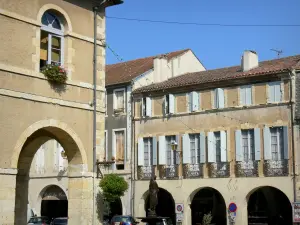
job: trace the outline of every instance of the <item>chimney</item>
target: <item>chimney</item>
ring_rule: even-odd
[[[156,83],[164,81],[170,78],[171,76],[171,71],[169,67],[168,66],[168,61],[165,55],[161,55],[154,59],[154,83]]]
[[[258,56],[256,52],[255,51],[247,50],[243,53],[241,65],[243,71],[245,72],[255,68],[258,67]]]

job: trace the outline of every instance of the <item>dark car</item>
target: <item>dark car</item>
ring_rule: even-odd
[[[27,224],[30,225],[50,225],[50,219],[47,217],[43,216],[41,217],[31,217]]]
[[[127,216],[115,215],[117,216],[113,216],[113,218],[111,220],[110,225],[136,225],[137,223],[133,217],[131,216]]]
[[[149,217],[145,218],[137,218],[142,220],[140,221],[144,223],[147,225],[173,225],[172,220],[168,217]]]
[[[68,223],[68,218],[66,217],[57,217],[59,218],[54,218],[51,223],[51,225],[67,225]]]

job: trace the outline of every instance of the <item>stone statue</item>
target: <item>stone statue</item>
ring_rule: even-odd
[[[158,199],[157,194],[159,190],[159,188],[156,181],[156,176],[154,175],[151,179],[149,185],[149,201],[150,205],[149,210],[149,216],[156,216],[156,207],[158,203]]]

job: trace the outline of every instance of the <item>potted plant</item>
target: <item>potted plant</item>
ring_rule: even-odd
[[[47,64],[45,67],[43,67],[41,71],[50,82],[56,83],[60,83],[62,84],[66,82],[67,78],[67,74],[66,70],[62,67],[58,65]]]

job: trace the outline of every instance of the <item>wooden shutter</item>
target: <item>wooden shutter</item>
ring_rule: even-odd
[[[219,98],[218,93],[218,89],[219,88],[215,89],[214,94],[214,104],[215,108],[219,108],[219,99],[218,101]]]
[[[169,94],[169,112],[170,114],[174,114],[175,110],[175,99],[173,94]]]
[[[146,97],[146,115],[147,117],[151,117],[152,111],[152,105],[151,98],[150,97]]]
[[[289,127],[285,126],[283,128],[283,143],[284,147],[283,145],[284,153],[284,159],[289,159],[289,148],[288,139],[289,141],[288,136],[288,128]]]
[[[159,154],[159,165],[165,165],[166,163],[166,143],[165,136],[159,136],[159,152],[158,150]]]
[[[174,153],[176,158],[175,159],[177,165],[181,164],[180,163],[180,154],[177,153],[179,152],[173,151],[173,155]],[[175,140],[177,144],[177,151],[180,151],[179,146],[179,135],[176,135],[175,138]]]
[[[199,94],[197,92],[193,91],[192,93],[191,91],[192,99],[192,103],[191,101],[192,106],[191,111],[197,111],[199,108]]]
[[[143,138],[138,138],[138,166],[144,166],[144,142]]]
[[[240,89],[240,105],[245,105],[246,103],[245,98],[246,100],[246,93],[245,86],[242,86]]]
[[[206,139],[205,132],[200,132],[200,138],[199,136],[200,144],[200,163],[205,163],[206,161]]]
[[[165,117],[168,113],[168,106],[167,97],[165,94],[164,99],[164,104],[163,102],[164,111],[163,109],[164,113]]]
[[[235,133],[235,147],[236,157],[236,161],[244,161],[244,156],[242,150],[242,137],[241,130],[236,130]]]
[[[271,136],[269,127],[265,127],[264,130],[264,159],[266,160],[270,160],[272,158],[271,155]]]
[[[261,141],[260,128],[255,128],[254,131],[254,140],[255,156],[255,160],[260,160],[261,158]]]
[[[157,139],[156,137],[152,137],[152,165],[157,165]]]
[[[251,85],[247,85],[246,92],[246,105],[252,105],[252,86]]]
[[[216,149],[215,145],[216,146],[215,142],[214,133],[212,132],[208,132],[208,162],[216,162]]]
[[[117,131],[116,133],[115,131],[116,141],[116,159],[119,160],[124,159],[124,151],[125,147],[124,142],[124,131]]]
[[[281,92],[281,82],[276,82],[275,87],[274,85],[275,97],[275,102],[281,102],[282,93]]]
[[[182,141],[183,157],[183,164],[189,164],[191,160],[190,157],[190,141],[189,134],[184,134],[182,137]]]
[[[275,101],[275,84],[273,83],[269,83],[268,86],[268,95],[269,93],[268,99],[268,103],[276,102]]]
[[[221,162],[227,162],[227,138],[226,131],[220,131],[221,148]]]

